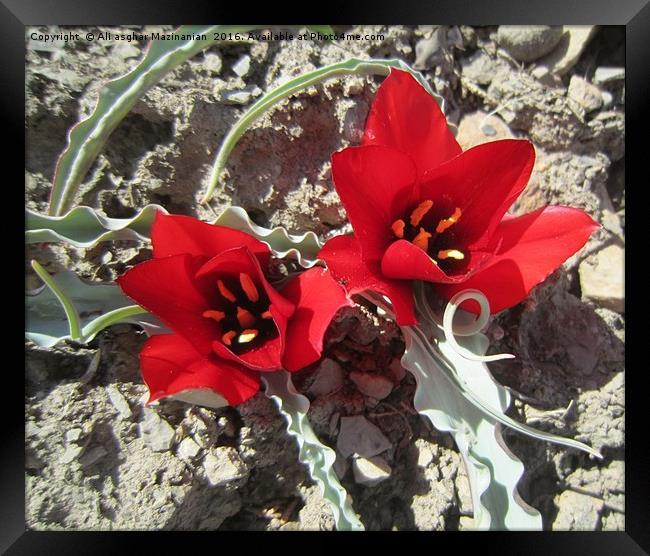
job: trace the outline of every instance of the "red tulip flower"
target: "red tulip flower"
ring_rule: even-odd
[[[330,240],[320,253],[335,278],[345,285],[350,294],[372,289],[391,298],[399,325],[416,325],[411,280],[432,282],[439,296],[448,299],[461,290],[472,288],[482,291],[489,300],[492,314],[511,307],[523,300],[531,290],[585,244],[590,235],[599,225],[582,210],[561,206],[548,206],[519,217],[507,216],[506,211],[523,191],[531,174],[535,156],[532,144],[525,140],[501,140],[480,145],[463,152],[452,134],[436,101],[408,72],[393,70],[379,89],[369,114],[361,146],[346,148],[332,155],[333,181],[355,232],[354,236],[338,236]]]
[[[118,284],[127,295],[163,321],[174,333],[149,337],[140,354],[140,364],[144,380],[150,391],[149,403],[164,397],[173,396],[178,399],[187,399],[190,391],[195,401],[199,397],[209,405],[236,405],[253,396],[259,389],[260,373],[284,369],[294,372],[316,361],[321,356],[324,334],[332,318],[340,307],[351,304],[340,285],[324,269],[314,267],[292,279],[278,291],[265,277],[271,254],[269,247],[246,233],[221,226],[213,225],[188,217],[158,213],[152,226],[153,259],[137,265],[118,279]]]

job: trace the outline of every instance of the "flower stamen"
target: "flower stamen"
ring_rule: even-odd
[[[239,323],[242,328],[246,328],[252,326],[256,321],[255,317],[247,310],[237,306],[237,313],[236,317]]]
[[[440,220],[436,228],[436,233],[441,233],[456,223],[460,219],[462,212],[460,208],[456,207],[453,214],[449,218]]]
[[[264,319],[272,319],[273,317],[269,309],[261,314],[261,318]]]
[[[232,343],[232,339],[236,336],[236,332],[233,330],[227,332],[222,336],[222,340],[225,345],[230,346]]]
[[[217,284],[219,291],[224,298],[231,302],[235,302],[236,298],[234,294],[226,287],[222,280],[217,280]]]
[[[423,228],[421,226],[419,232],[417,235],[412,241],[413,244],[426,252],[428,249],[428,239],[433,236]]]
[[[211,318],[217,322],[219,322],[225,318],[225,313],[221,311],[215,310],[207,310],[202,313],[203,317],[207,318]]]
[[[398,219],[392,224],[391,228],[397,238],[401,239],[404,237],[404,233],[405,223],[402,219]]]
[[[259,300],[259,293],[253,281],[249,275],[245,273],[240,273],[239,277],[241,286],[246,296],[250,301],[254,303]]]
[[[259,332],[255,329],[246,329],[239,335],[238,339],[238,343],[242,344],[250,342],[256,338]]]
[[[425,200],[418,205],[413,211],[410,216],[410,222],[412,226],[416,226],[420,223],[422,219],[431,208],[433,205],[433,201],[429,200]]]
[[[463,260],[465,256],[461,251],[453,249],[449,249],[447,250],[443,250],[439,251],[437,255],[439,259],[445,259],[450,258],[458,260]]]

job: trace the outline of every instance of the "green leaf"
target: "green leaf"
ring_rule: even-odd
[[[309,407],[309,400],[296,391],[291,379],[291,374],[285,371],[280,371],[272,373],[264,373],[261,378],[266,387],[266,395],[274,401],[287,421],[287,432],[296,438],[299,448],[299,460],[308,466],[311,476],[319,485],[324,497],[332,506],[337,530],[364,530],[363,526],[349,503],[347,493],[338,480],[332,467],[336,458],[335,452],[320,442],[311,428],[307,418],[307,414]]]
[[[64,242],[82,248],[89,248],[95,246],[98,242],[112,240],[128,240],[145,241],[149,240],[150,230],[156,211],[167,212],[164,208],[158,205],[151,204],[146,206],[133,217],[128,219],[109,218],[99,214],[92,208],[85,206],[80,206],[73,209],[64,216],[48,216],[26,209],[26,243],[51,242]]]
[[[503,424],[529,436],[586,451],[597,457],[602,457],[597,451],[582,443],[540,431],[511,419],[504,413],[510,404],[510,397],[507,391],[495,381],[483,361],[478,360],[487,352],[488,339],[479,332],[456,339],[461,349],[446,337],[444,330],[434,320],[420,284],[416,284],[416,307],[420,325],[401,327],[407,345],[401,364],[415,376],[417,384],[414,400],[415,409],[426,416],[438,430],[450,432],[454,438],[466,465],[472,493],[475,524],[478,529],[541,529],[541,515],[519,498],[516,486],[524,470],[523,465],[507,448],[500,433]],[[391,315],[391,308],[376,295],[366,294],[367,298]],[[475,321],[474,316],[459,310],[459,317],[467,323]],[[468,353],[473,355],[474,359],[467,359]],[[466,325],[468,331],[472,325]]]
[[[474,526],[478,529],[506,530],[542,530],[542,521],[540,513],[523,502],[517,492],[517,484],[524,471],[524,466],[506,447],[501,434],[501,425],[459,392],[457,385],[448,380],[446,369],[441,365],[439,359],[431,357],[423,337],[410,328],[404,329],[407,348],[401,364],[415,376],[417,384],[414,400],[414,409],[427,417],[438,430],[451,433],[464,460],[470,484],[474,513]],[[472,382],[474,387],[480,388],[484,398],[501,411],[506,411],[510,401],[507,391],[495,383],[483,363],[465,360],[457,363],[455,369],[464,379]],[[481,334],[461,340],[465,348],[483,354],[487,348],[487,339]]]
[[[318,258],[318,253],[323,246],[314,232],[308,232],[299,236],[290,234],[282,227],[276,227],[271,230],[254,224],[244,209],[240,207],[229,207],[212,223],[225,226],[245,232],[268,244],[277,258],[293,258],[304,268],[309,268],[321,262]]]
[[[141,97],[167,74],[188,59],[215,42],[213,33],[246,32],[259,26],[182,26],[175,33],[190,37],[182,40],[166,40],[152,41],[142,61],[132,70],[124,76],[108,82],[101,91],[97,105],[91,116],[75,125],[69,133],[68,144],[57,163],[50,200],[49,213],[53,215],[60,215],[68,209],[81,182],[111,133]],[[205,40],[191,38],[203,34],[207,36]]]
[[[42,287],[26,293],[26,337],[41,347],[51,347],[63,340],[69,339],[82,343],[90,342],[103,328],[119,323],[131,323],[141,325],[149,334],[166,332],[165,327],[152,315],[125,296],[117,285],[104,283],[90,284],[83,281],[71,270],[51,276],[36,261],[32,261],[32,265],[39,276],[45,283]]]
[[[388,75],[390,68],[395,68],[410,72],[416,78],[444,109],[444,100],[440,96],[435,94],[422,74],[414,70],[400,59],[372,60],[351,59],[344,62],[332,64],[301,75],[284,83],[280,86],[264,95],[250,107],[226,135],[218,151],[209,180],[207,192],[201,202],[206,203],[212,195],[225,165],[227,159],[238,141],[253,123],[275,104],[307,87],[324,80],[339,75],[362,75],[371,74]]]

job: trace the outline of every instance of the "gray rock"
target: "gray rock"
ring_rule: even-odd
[[[579,266],[580,281],[583,297],[589,299],[602,306],[620,313],[625,312],[624,269],[624,249],[619,245],[613,244],[588,257]]]
[[[406,369],[402,366],[400,358],[396,358],[391,361],[389,367],[389,371],[395,383],[396,384],[400,384],[406,375]]]
[[[551,26],[513,26],[503,25],[498,28],[497,40],[498,44],[516,60],[523,62],[530,62],[538,59],[552,51],[560,40],[563,34],[563,28]]]
[[[250,69],[250,65],[251,59],[249,55],[243,55],[234,65],[233,63],[232,69],[237,76],[242,77],[247,75]]]
[[[494,75],[496,64],[494,60],[484,52],[479,50],[469,58],[461,61],[462,70],[464,76],[481,85],[489,85]]]
[[[609,108],[613,105],[614,101],[614,98],[613,94],[608,91],[601,91],[601,95],[603,100],[603,108]]]
[[[337,448],[343,457],[348,457],[356,453],[363,457],[372,457],[392,447],[390,442],[384,435],[379,428],[361,416],[354,416],[352,417],[342,417],[339,436],[337,440]]]
[[[417,451],[417,466],[424,468],[428,467],[430,463],[434,460],[435,455],[431,447],[430,443],[423,439],[417,439],[415,442],[415,448]]]
[[[127,401],[115,385],[111,384],[106,389],[109,398],[114,407],[116,408],[119,414],[121,419],[129,419],[132,414],[130,407]]]
[[[221,72],[222,66],[222,59],[218,54],[214,53],[206,53],[203,60],[202,67],[206,69],[211,74],[217,75]]]
[[[200,446],[190,437],[186,437],[179,443],[177,454],[180,459],[187,461],[189,461],[196,457],[200,450]]]
[[[562,85],[561,79],[550,72],[548,68],[544,66],[535,66],[531,71],[531,75],[542,84],[551,87],[558,87]]]
[[[299,530],[322,531],[330,531],[335,530],[335,523],[330,504],[324,500],[319,488],[315,486],[303,487],[299,490],[304,501],[304,505],[299,512]]]
[[[149,448],[155,452],[163,452],[171,449],[175,436],[175,432],[173,428],[154,411],[148,408],[144,408],[144,419],[139,425],[139,432],[144,442]]]
[[[461,147],[465,150],[480,144],[497,140],[515,138],[507,125],[497,115],[490,115],[482,111],[476,112],[464,115],[459,125],[456,139]]]
[[[472,515],[473,511],[473,506],[469,481],[464,466],[460,466],[455,480],[456,490],[459,506],[459,511],[464,514]]]
[[[550,72],[556,75],[561,76],[565,74],[576,64],[585,48],[596,32],[596,26],[590,26],[581,25],[577,26],[564,26],[564,33],[556,47],[552,52],[538,62],[547,67]]]
[[[465,516],[461,516],[459,520],[459,524],[458,531],[470,531],[475,530],[475,523],[473,517]]]
[[[80,441],[82,434],[82,429],[78,428],[73,428],[66,431],[65,436],[66,443],[71,444],[77,443]]]
[[[335,391],[342,387],[344,382],[344,372],[340,365],[335,361],[326,357],[320,364],[316,373],[316,378],[309,388],[308,393],[317,396],[323,396]]]
[[[603,501],[591,496],[568,490],[562,493],[556,500],[556,504],[559,509],[557,516],[552,525],[552,530],[574,530],[593,531],[597,529],[600,521],[600,514],[603,509]]]
[[[226,91],[223,92],[222,97],[225,104],[235,104],[244,105],[249,103],[254,98],[262,94],[262,90],[257,85],[242,90]]]
[[[591,112],[600,108],[603,104],[603,98],[599,89],[578,75],[573,75],[571,78],[567,94],[573,100],[587,113]]]
[[[207,454],[203,462],[203,466],[208,482],[213,486],[220,486],[232,483],[246,478],[249,472],[246,466],[235,449],[231,447],[218,447]]]
[[[136,58],[140,57],[142,54],[142,50],[134,45],[125,42],[115,44],[112,48],[112,52],[123,59]]]
[[[107,450],[102,446],[96,446],[85,453],[79,458],[79,462],[83,467],[88,467],[98,462],[108,454]]]
[[[387,377],[379,374],[356,371],[352,371],[349,376],[351,380],[364,395],[380,400],[386,398],[393,391],[393,381]]]
[[[587,443],[597,450],[603,450],[603,448],[618,449],[623,448],[625,444],[625,433],[624,372],[618,372],[611,381],[599,390],[588,391],[578,397],[578,419],[575,425],[577,432],[575,439]]]
[[[336,458],[334,463],[332,467],[338,478],[341,479],[345,476],[349,467],[348,460],[341,455],[337,450],[336,453]]]
[[[416,43],[415,50],[416,54],[413,69],[420,70],[430,69],[441,62],[444,49],[447,47],[447,27],[441,26],[434,29],[430,37],[421,39]]]
[[[71,445],[66,448],[60,460],[60,462],[64,464],[68,464],[77,459],[81,454],[84,450],[84,447],[82,446]]]
[[[390,477],[392,469],[384,459],[378,456],[367,458],[359,457],[354,458],[352,464],[355,482],[367,486],[374,486]]]
[[[623,81],[625,78],[625,68],[621,67],[607,67],[604,66],[597,68],[594,74],[594,83],[600,84],[607,83],[615,81]]]

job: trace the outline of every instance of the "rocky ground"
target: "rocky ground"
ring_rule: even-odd
[[[459,141],[464,148],[503,137],[529,138],[536,146],[537,159],[531,183],[513,210],[520,214],[549,203],[581,207],[604,225],[587,245],[520,305],[493,318],[487,332],[495,352],[513,352],[517,359],[489,365],[497,379],[513,391],[512,417],[540,429],[578,439],[603,451],[604,461],[509,432],[505,438],[528,469],[519,487],[523,498],[542,513],[545,529],[620,530],[624,528],[624,305],[623,285],[624,219],[624,28],[378,27],[335,28],[384,37],[356,42],[228,42],[216,44],[174,71],[144,97],[118,127],[90,171],[76,201],[100,209],[110,217],[127,217],[148,203],[208,220],[229,204],[240,205],[261,225],[283,225],[295,233],[313,229],[323,239],[351,230],[329,176],[331,152],[359,141],[379,77],[334,79],[283,102],[243,137],[227,163],[228,178],[208,208],[199,204],[215,152],[224,134],[256,97],[301,72],[352,57],[398,57],[420,70],[447,102],[448,118],[459,126]],[[145,409],[146,389],[139,375],[137,354],[146,337],[134,327],[121,324],[103,332],[90,345],[62,344],[46,351],[26,343],[26,521],[31,529],[180,529],[261,530],[333,529],[332,513],[298,459],[298,450],[275,406],[262,393],[240,407],[211,410],[170,401]],[[362,305],[341,312],[329,331],[323,360],[297,377],[297,386],[311,398],[310,420],[322,441],[338,449],[337,471],[367,529],[457,530],[472,527],[468,480],[450,435],[439,433],[413,410],[414,378],[398,364],[404,345],[398,328]],[[145,44],[108,41],[79,41],[46,44],[28,38],[38,28],[26,32],[26,206],[45,212],[56,159],[66,145],[66,130],[93,110],[103,81],[123,74],[137,63]],[[110,280],[151,254],[145,243],[109,242],[87,250],[58,245],[34,245],[27,252],[51,272],[72,269],[88,280]],[[377,484],[367,485],[367,460],[380,461]],[[377,440],[354,460],[351,455],[370,434]],[[90,364],[99,351],[99,366]]]

